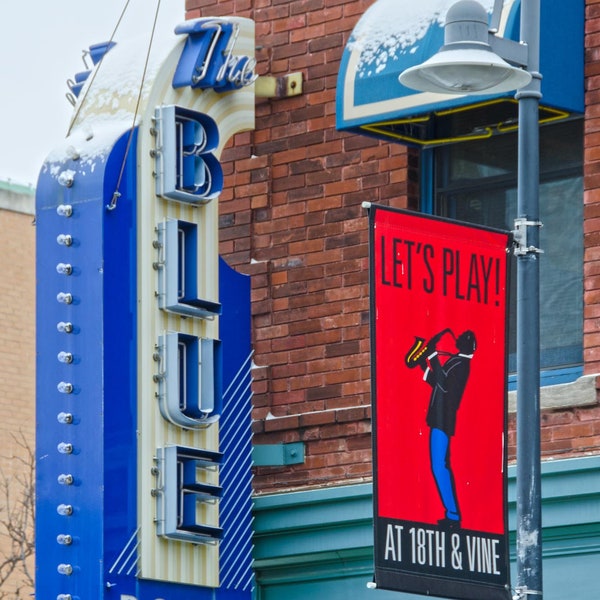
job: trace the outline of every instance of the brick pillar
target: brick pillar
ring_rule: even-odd
[[[593,0],[587,0],[586,6],[585,53],[585,79],[586,83],[585,104],[584,171],[584,356],[585,370],[588,374],[600,372],[600,2]]]

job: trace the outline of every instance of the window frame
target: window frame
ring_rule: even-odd
[[[420,156],[421,172],[420,181],[421,197],[420,201],[421,211],[427,214],[440,215],[440,211],[436,210],[439,205],[439,197],[443,194],[447,196],[461,192],[470,193],[489,192],[491,186],[496,190],[506,193],[517,188],[516,159],[514,170],[509,172],[497,175],[491,175],[482,179],[450,183],[444,186],[438,186],[438,176],[441,162],[452,148],[459,144],[446,144],[442,146],[423,148]],[[583,313],[581,319],[581,360],[576,364],[571,363],[563,365],[549,366],[540,368],[540,381],[542,386],[566,383],[574,381],[583,375]],[[581,161],[561,168],[551,168],[546,171],[540,170],[540,186],[553,181],[561,181],[576,177],[583,179],[583,142],[581,148]],[[510,372],[508,383],[510,391],[516,389],[516,372]],[[445,218],[455,219],[456,214],[443,214]],[[583,308],[583,281],[581,291],[581,302]],[[577,119],[580,124],[583,130],[583,119]],[[461,146],[472,142],[460,142]],[[506,135],[516,135],[515,131]],[[583,219],[581,235],[583,239]],[[583,197],[581,201],[583,206]]]

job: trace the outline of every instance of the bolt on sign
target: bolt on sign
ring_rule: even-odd
[[[462,599],[506,600],[510,597],[506,475],[507,273],[509,233],[378,206],[369,205],[370,236],[372,385],[374,432],[374,486],[375,584],[378,588]]]

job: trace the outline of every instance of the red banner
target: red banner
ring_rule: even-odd
[[[375,574],[377,587],[456,598],[510,598],[506,492],[506,384],[507,250],[510,234],[372,205],[370,209],[373,396],[375,500]]]

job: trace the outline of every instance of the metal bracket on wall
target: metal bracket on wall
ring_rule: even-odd
[[[303,76],[302,72],[297,72],[278,77],[272,76],[259,76],[255,83],[255,93],[256,97],[265,98],[286,98],[303,94]]]
[[[303,441],[298,443],[254,445],[252,453],[253,461],[254,466],[285,466],[297,464],[303,464],[305,460],[305,450]]]

